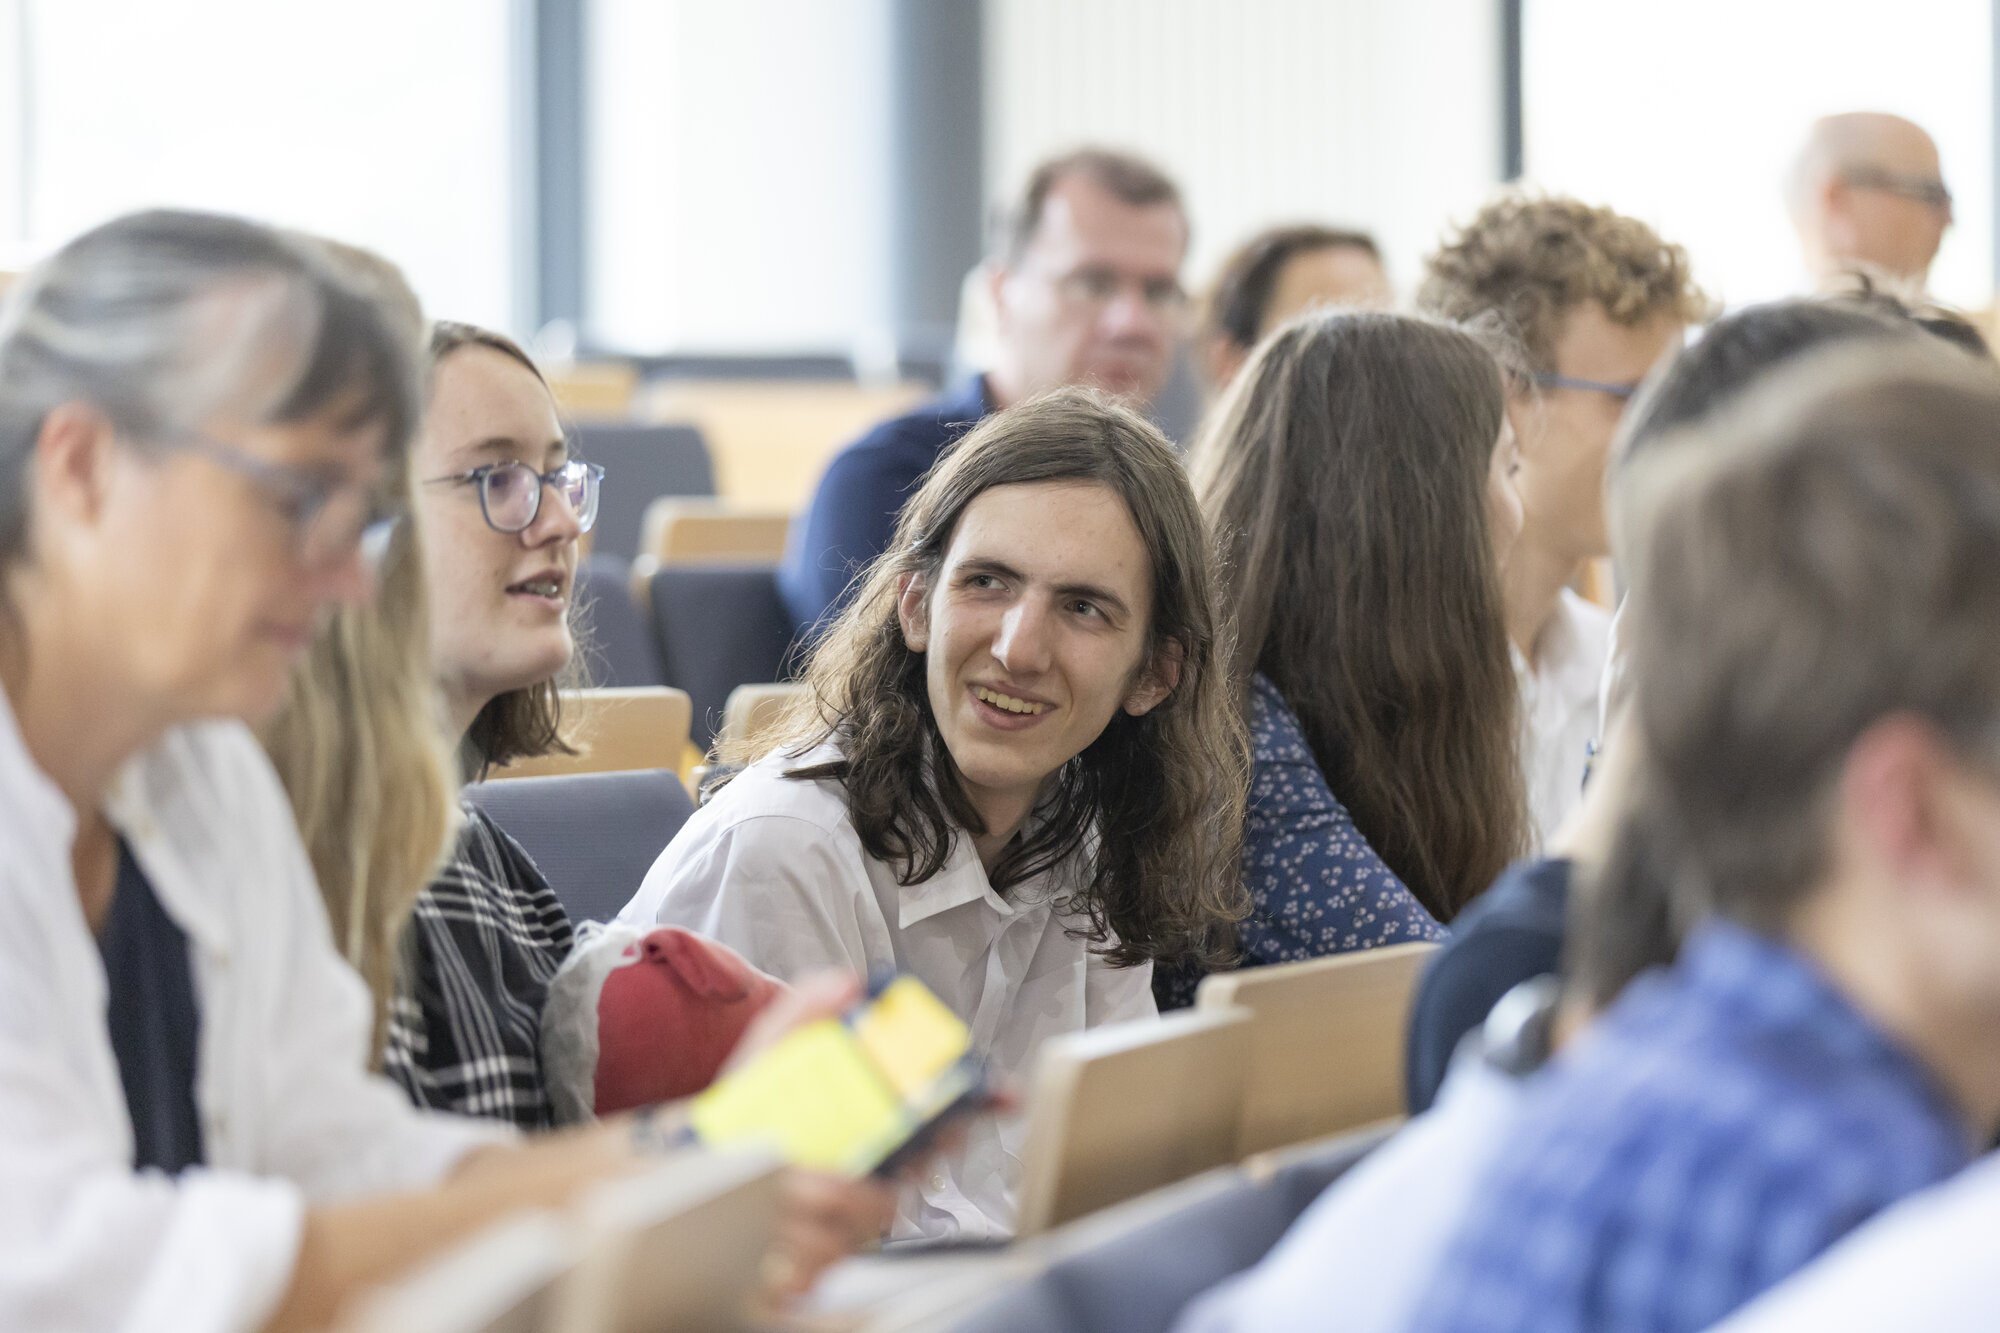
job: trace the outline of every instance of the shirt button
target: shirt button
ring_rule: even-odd
[[[945,1188],[946,1183],[944,1176],[941,1174],[933,1174],[928,1183],[931,1190],[935,1192],[942,1192]]]

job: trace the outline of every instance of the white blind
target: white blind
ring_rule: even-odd
[[[1989,0],[1683,0],[1611,4],[1596,0],[1527,0],[1525,12],[1526,160],[1533,180],[1643,218],[1691,251],[1699,281],[1733,305],[1781,296],[1808,286],[1783,197],[1783,178],[1813,119],[1837,111],[1880,110],[1904,115],[1929,131],[1939,146],[1945,177],[1957,197],[1956,220],[1932,273],[1932,289],[1945,300],[1976,309],[1993,301],[1992,9]]]
[[[237,212],[375,248],[404,267],[432,314],[508,327],[512,310],[508,101],[509,6],[490,0],[343,0],[337,5],[260,0],[15,0],[25,6],[24,171],[20,174],[23,249],[42,253],[88,227],[136,207],[171,205]]]
[[[1186,194],[1195,233],[1189,275],[1203,282],[1234,245],[1271,223],[1312,220],[1367,227],[1384,246],[1396,285],[1407,291],[1448,218],[1465,216],[1491,190],[1499,169],[1497,4],[1480,0],[987,0],[988,78],[986,94],[988,197],[1006,199],[1044,156],[1088,141],[1139,150],[1174,175]]]
[[[846,352],[884,339],[889,321],[889,13],[885,0],[592,0],[588,12],[589,332],[601,344],[642,352]]]

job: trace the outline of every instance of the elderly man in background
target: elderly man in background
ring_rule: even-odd
[[[1787,198],[1808,268],[1820,290],[1845,289],[1858,277],[1913,303],[1923,297],[1928,273],[1953,214],[1952,196],[1942,177],[1936,144],[1924,130],[1902,117],[1864,112],[1830,116],[1817,121],[1793,169]]]
[[[1179,190],[1161,171],[1141,159],[1100,149],[1083,149],[1043,163],[1032,173],[1018,205],[1011,210],[986,276],[997,321],[991,368],[900,418],[883,423],[836,455],[821,479],[808,510],[795,524],[778,579],[796,628],[810,639],[839,612],[853,576],[884,550],[904,501],[946,448],[986,414],[1067,385],[1096,386],[1140,411],[1150,406],[1169,376],[1186,297],[1179,278],[1190,232]]]

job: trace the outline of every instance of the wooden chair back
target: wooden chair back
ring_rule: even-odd
[[[692,1333],[719,1333],[747,1326],[782,1204],[782,1163],[765,1153],[681,1154],[647,1173],[598,1186],[578,1205],[578,1262],[559,1288],[547,1328],[550,1333],[644,1333],[667,1329]]]
[[[1419,975],[1435,944],[1414,943],[1346,953],[1304,962],[1213,973],[1202,981],[1195,1006],[1201,1011],[1250,1013],[1246,1035],[1250,1065],[1236,1154],[1240,1156],[1360,1128],[1405,1113],[1404,1060],[1407,1017]]]
[[[754,742],[764,730],[779,720],[795,702],[810,695],[810,688],[802,682],[742,684],[730,693],[725,708],[722,726],[718,734],[718,744],[731,744],[744,741]]]
[[[622,362],[579,362],[544,366],[545,376],[553,396],[563,413],[571,419],[609,421],[624,420],[631,415],[640,374],[633,364]]]
[[[1117,1024],[1051,1038],[1041,1049],[1030,1092],[1019,1230],[1024,1237],[1235,1159],[1249,1058],[1247,1011],[1184,1010],[1156,1020]]]
[[[805,507],[828,460],[841,448],[880,422],[901,415],[932,392],[922,384],[865,385],[849,380],[689,380],[664,380],[646,389],[638,414],[653,421],[691,422],[701,429],[714,464],[717,493],[735,502],[793,512]]]
[[[749,508],[711,499],[683,497],[660,497],[648,505],[642,525],[640,556],[653,558],[651,567],[720,562],[776,562],[782,557],[791,520],[791,512],[764,507]]]
[[[662,768],[680,772],[690,736],[692,705],[687,693],[676,688],[654,686],[566,691],[562,695],[563,734],[578,753],[518,760],[487,775],[493,779]]]
[[[403,1277],[355,1300],[336,1325],[337,1333],[539,1333],[547,1327],[558,1298],[558,1289],[575,1262],[574,1230],[553,1213],[527,1213],[498,1222],[425,1263]]]

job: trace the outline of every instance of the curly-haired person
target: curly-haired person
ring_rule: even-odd
[[[1663,241],[1645,223],[1571,199],[1511,193],[1493,201],[1430,259],[1417,301],[1426,312],[1502,334],[1520,360],[1507,402],[1521,457],[1516,480],[1524,511],[1523,529],[1502,570],[1505,611],[1522,693],[1522,752],[1535,831],[1544,843],[1579,801],[1588,751],[1598,726],[1599,684],[1608,647],[1609,617],[1571,589],[1589,561],[1609,555],[1603,483],[1612,437],[1629,399],[1653,365],[1681,343],[1687,326],[1705,319],[1710,304],[1693,282],[1685,251]]]

